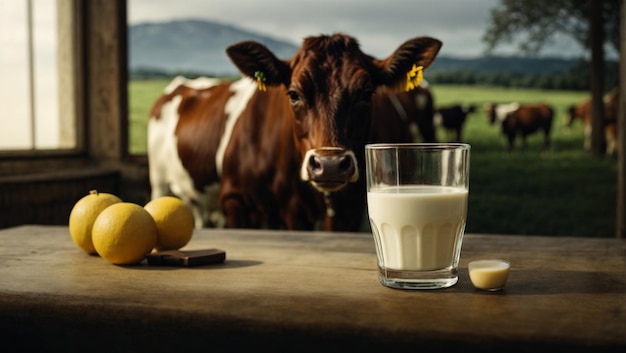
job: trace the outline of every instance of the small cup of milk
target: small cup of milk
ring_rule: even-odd
[[[507,260],[492,259],[487,260],[477,260],[469,262],[468,266],[468,270],[471,282],[478,289],[490,291],[497,291],[503,289],[508,278],[510,268],[510,264]]]

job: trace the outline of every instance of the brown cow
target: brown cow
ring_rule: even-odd
[[[436,110],[435,117],[435,126],[442,126],[446,131],[454,133],[454,137],[447,139],[456,142],[462,142],[462,130],[468,115],[474,113],[477,108],[475,105],[462,104],[456,104],[451,106],[441,107]]]
[[[520,135],[522,142],[522,146],[526,148],[526,140],[527,136],[536,132],[542,131],[544,135],[544,143],[543,148],[546,149],[550,146],[550,136],[554,113],[553,108],[549,105],[544,103],[536,104],[527,104],[512,103],[504,105],[492,105],[486,108],[491,124],[500,123],[503,134],[508,138],[508,146],[509,150],[513,150],[516,136]]]
[[[328,230],[359,230],[365,209],[364,146],[369,140],[372,96],[379,87],[414,86],[413,73],[431,65],[441,46],[441,42],[428,36],[407,40],[388,58],[380,60],[363,53],[354,38],[341,34],[306,38],[298,52],[290,60],[280,60],[264,46],[253,41],[246,41],[227,47],[227,55],[246,77],[234,82],[217,82],[209,79],[173,82],[154,105],[148,127],[148,151],[152,197],[173,193],[191,205],[196,216],[196,226],[201,228],[212,211],[224,213],[226,226],[235,228],[250,227],[301,229],[313,229],[325,219]]]
[[[434,100],[431,92],[426,84],[421,84],[416,89],[406,92],[392,92],[380,90],[374,94],[372,102],[372,112],[373,120],[372,124],[373,142],[436,142],[436,137],[434,123]]]
[[[604,97],[604,132],[606,143],[606,155],[615,155],[617,152],[617,117],[618,111],[619,89],[616,87]],[[586,99],[581,104],[568,106],[568,118],[565,125],[568,130],[578,118],[582,121],[584,128],[584,142],[583,146],[585,150],[589,150],[591,146],[591,99]]]

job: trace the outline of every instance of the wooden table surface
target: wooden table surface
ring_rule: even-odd
[[[0,231],[0,338],[17,342],[24,349],[64,351],[86,351],[147,352],[192,349],[238,351],[251,347],[256,350],[323,351],[387,351],[395,348],[416,351],[448,351],[452,349],[517,352],[549,349],[623,351],[626,345],[626,241],[611,239],[467,234],[462,247],[459,282],[449,289],[409,291],[386,288],[378,283],[373,239],[368,233],[342,233],[236,230],[197,230],[186,249],[219,248],[227,252],[224,264],[190,268],[149,266],[146,262],[133,266],[115,266],[98,257],[84,254],[71,240],[66,226],[21,226]],[[505,290],[499,292],[485,292],[474,289],[468,277],[467,262],[482,258],[502,258],[510,261],[512,268]]]

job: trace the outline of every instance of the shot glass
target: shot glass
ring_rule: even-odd
[[[379,282],[388,287],[402,289],[433,289],[450,287],[457,283],[460,254],[466,225],[469,182],[470,145],[462,143],[405,143],[401,144],[366,144],[367,209],[376,249]]]

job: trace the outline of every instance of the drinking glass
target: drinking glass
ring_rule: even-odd
[[[379,282],[387,287],[405,289],[433,289],[450,287],[457,283],[460,254],[466,225],[469,182],[470,145],[463,143],[413,143],[391,144],[366,144],[367,209],[376,249]]]

